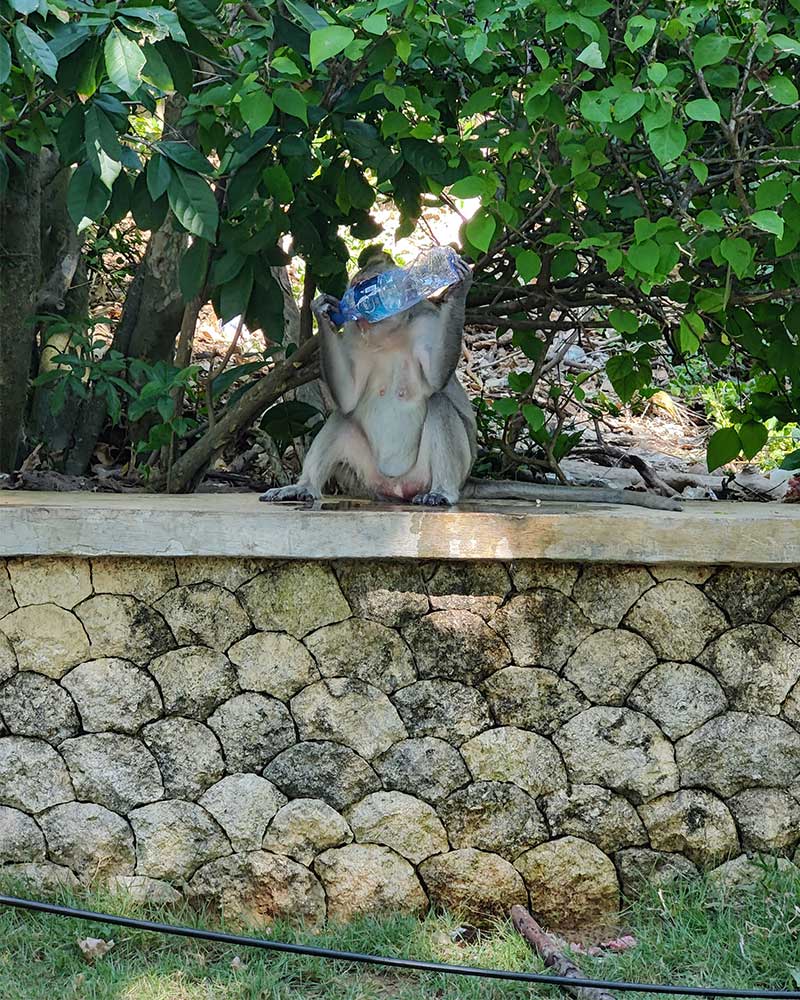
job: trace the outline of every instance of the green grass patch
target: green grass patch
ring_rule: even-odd
[[[496,1000],[537,996],[562,997],[556,989],[387,970],[222,946],[50,916],[0,909],[0,996],[5,1000],[382,1000]],[[722,896],[705,882],[680,882],[667,889],[649,893],[624,914],[625,928],[636,936],[638,945],[628,952],[597,957],[580,956],[577,961],[588,976],[644,982],[774,989],[800,989],[800,877],[771,870],[758,887]],[[455,943],[450,936],[459,923],[455,916],[438,914],[419,920],[397,917],[363,921],[315,935],[276,925],[269,935],[283,940],[304,941],[338,949],[524,971],[545,971],[508,923],[499,924],[468,945]],[[100,893],[61,896],[58,901],[86,908],[179,924],[226,929],[217,918],[183,907],[142,906]],[[85,936],[115,940],[115,948],[92,963],[86,962],[76,942]]]

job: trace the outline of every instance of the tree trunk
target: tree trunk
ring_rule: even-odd
[[[22,438],[31,361],[35,337],[34,313],[41,272],[40,247],[40,185],[38,157],[18,150],[24,165],[21,170],[12,164],[6,192],[0,202],[0,472],[13,472],[17,466]]]

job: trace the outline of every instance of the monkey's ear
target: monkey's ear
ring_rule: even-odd
[[[363,270],[370,264],[379,262],[394,265],[394,261],[390,254],[385,251],[382,243],[376,243],[365,248],[360,254],[357,261],[357,267],[359,271]]]

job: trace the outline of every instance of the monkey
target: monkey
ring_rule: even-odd
[[[425,300],[400,313],[371,324],[363,320],[345,322],[342,333],[337,333],[329,314],[340,306],[336,297],[322,293],[311,305],[319,329],[322,373],[335,407],[308,450],[297,484],[270,489],[259,498],[264,502],[319,501],[326,484],[333,478],[347,496],[436,507],[452,506],[462,499],[492,500],[505,499],[623,503],[668,510],[682,509],[676,502],[651,494],[637,494],[621,490],[471,479],[469,475],[477,455],[477,426],[473,407],[455,372],[462,350],[466,301],[473,275],[469,264],[457,258],[458,279],[436,300]],[[359,270],[350,281],[350,288],[395,266],[392,258],[378,246],[361,257]]]

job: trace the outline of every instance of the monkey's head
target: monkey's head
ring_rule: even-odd
[[[358,258],[357,264],[358,270],[349,281],[349,286],[353,287],[361,282],[397,266],[389,253],[384,250],[382,244],[373,244],[362,251]]]

